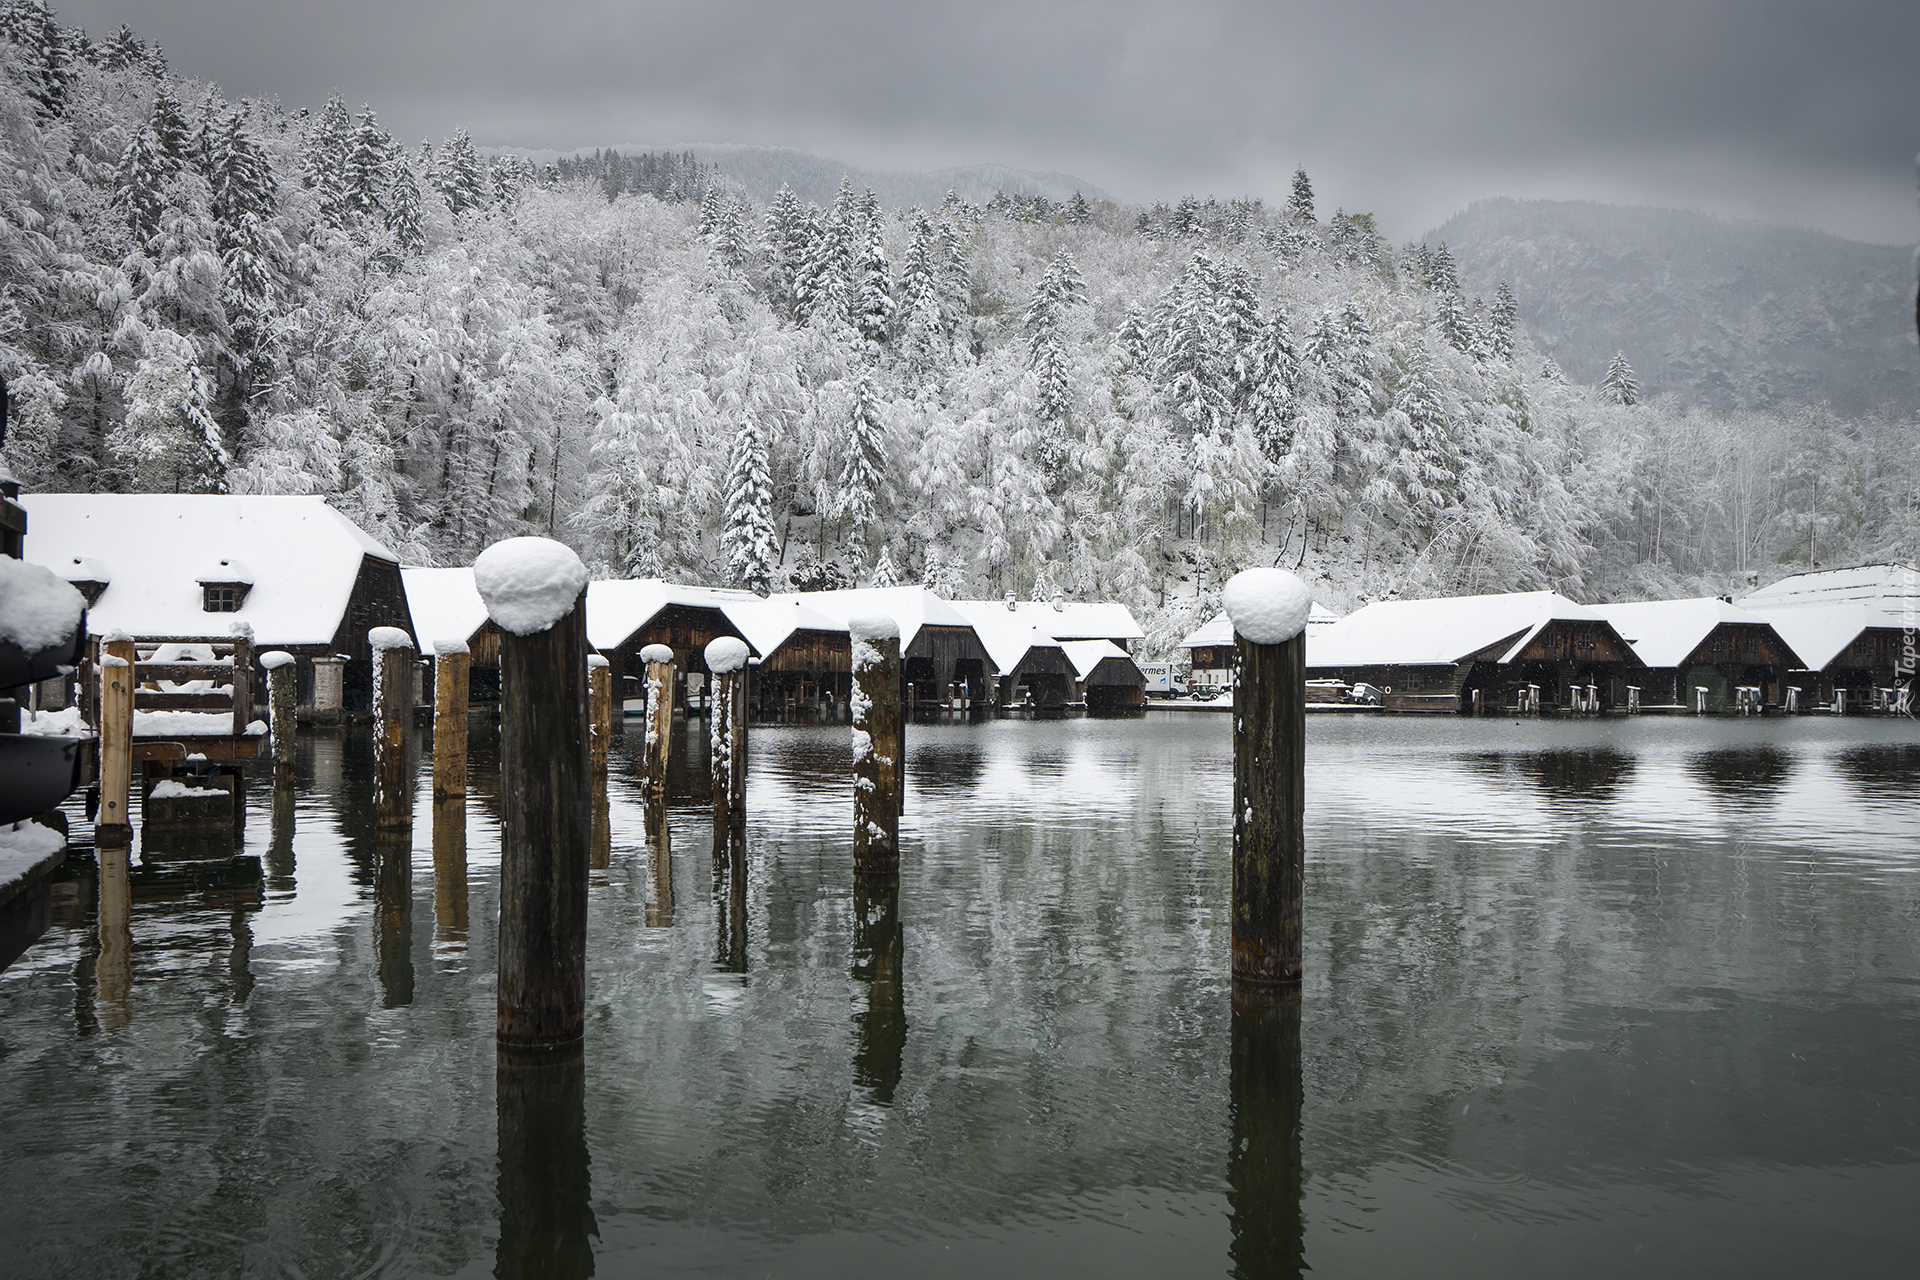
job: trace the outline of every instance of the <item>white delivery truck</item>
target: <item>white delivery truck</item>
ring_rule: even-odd
[[[1143,662],[1137,664],[1146,679],[1145,692],[1148,697],[1169,698],[1186,696],[1188,692],[1188,682],[1179,664],[1168,662]]]

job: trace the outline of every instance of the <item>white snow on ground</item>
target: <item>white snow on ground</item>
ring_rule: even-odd
[[[33,529],[25,557],[71,575],[74,559],[98,558],[112,564],[111,584],[89,610],[89,629],[103,636],[120,629],[151,635],[206,635],[217,615],[208,615],[196,573],[210,563],[242,551],[260,570],[237,615],[268,648],[329,644],[337,631],[365,556],[394,563],[394,555],[317,496],[33,494],[22,498]]]
[[[522,637],[548,630],[571,610],[588,585],[589,573],[575,552],[555,540],[533,537],[518,537],[499,542],[483,551],[473,564],[474,581],[493,621],[505,630]]]
[[[15,824],[0,823],[0,896],[5,896],[10,889],[53,854],[66,847],[66,840],[56,831],[31,821]]]
[[[1244,570],[1234,575],[1223,589],[1222,600],[1238,634],[1257,644],[1279,644],[1297,637],[1306,626],[1312,603],[1308,589],[1296,575],[1282,569],[1262,567]]]
[[[291,654],[282,650],[270,650],[260,653],[257,660],[261,668],[271,671],[294,663],[297,659]]]
[[[370,629],[368,633],[369,644],[375,652],[383,652],[394,649],[413,649],[413,640],[404,629],[383,626]]]
[[[672,649],[668,646],[660,644],[650,644],[641,650],[640,657],[643,662],[652,663],[672,663],[675,659]]]
[[[746,664],[749,651],[745,642],[736,637],[722,636],[714,639],[706,646],[704,654],[707,667],[712,673],[719,674],[741,670]]]
[[[0,640],[9,641],[30,655],[69,640],[85,607],[85,598],[70,584],[43,566],[0,556]]]

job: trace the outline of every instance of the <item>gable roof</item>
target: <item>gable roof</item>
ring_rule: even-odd
[[[1648,667],[1677,667],[1722,623],[1767,624],[1766,618],[1713,596],[1683,599],[1598,605],[1593,608],[1607,619]]]
[[[1215,647],[1234,644],[1235,636],[1229,616],[1224,610],[1178,643],[1180,648]],[[1316,632],[1340,620],[1338,615],[1316,602],[1311,602],[1307,625],[1309,643]]]
[[[1599,611],[1548,591],[1458,597],[1374,602],[1317,632],[1308,629],[1308,667],[1345,667],[1387,665],[1433,666],[1452,665],[1505,640],[1494,661],[1511,662],[1546,625],[1556,620],[1606,623]]]
[[[925,588],[916,585],[885,588],[860,588],[776,595],[769,599],[780,600],[797,596],[806,606],[832,621],[835,629],[845,630],[849,618],[871,614],[883,614],[892,618],[900,629],[900,643],[903,654],[912,644],[921,627],[929,625],[967,627],[971,625],[953,606]]]
[[[1748,609],[1834,604],[1869,604],[1898,614],[1910,607],[1920,613],[1920,571],[1906,565],[1889,563],[1802,573],[1788,576],[1748,594],[1737,603]]]
[[[1052,638],[1062,640],[1087,640],[1092,639],[1125,640],[1144,639],[1145,634],[1127,607],[1117,602],[1018,602],[1010,610],[1004,600],[958,600],[951,602],[970,617],[976,616],[976,610],[997,609],[1000,613],[1020,618]]]
[[[1003,602],[981,601],[954,601],[952,606],[972,627],[1001,676],[1012,674],[1032,650],[1038,648],[1064,649],[1064,644],[1036,624],[1032,618],[1017,610],[1009,610]]]
[[[588,583],[587,629],[589,646],[602,651],[617,648],[668,606],[714,609],[723,613],[738,630],[747,631],[729,610],[734,606],[762,603],[762,598],[749,591],[676,584],[654,579],[599,580]]]
[[[235,621],[249,624],[259,647],[330,644],[339,629],[365,556],[398,564],[393,553],[318,496],[34,494],[19,499],[30,515],[25,559],[55,570],[86,568],[85,578],[104,568],[111,581],[89,612],[89,630],[97,635],[119,628],[137,635],[222,635]],[[237,613],[207,613],[199,578],[222,558],[243,557],[255,581]]]
[[[472,568],[435,568],[402,566],[401,573],[416,640],[430,653],[438,642],[469,641],[489,619],[487,608],[475,585]]]
[[[1060,647],[1074,667],[1079,679],[1085,680],[1103,661],[1112,658],[1121,659],[1138,670],[1129,653],[1110,640],[1060,641]]]

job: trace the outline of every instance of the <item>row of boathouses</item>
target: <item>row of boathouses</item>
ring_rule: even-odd
[[[1583,605],[1550,591],[1372,603],[1342,618],[1316,604],[1308,625],[1307,662],[1316,697],[1346,700],[1359,688],[1391,710],[1489,714],[1519,711],[1891,711],[1911,707],[1920,574],[1901,564],[1797,574],[1741,597]],[[25,555],[70,580],[88,599],[91,632],[174,642],[250,630],[255,649],[286,649],[298,658],[300,702],[306,714],[362,713],[370,698],[370,628],[401,627],[424,653],[453,642],[471,649],[475,698],[497,698],[498,640],[467,568],[404,568],[389,550],[319,498],[209,495],[34,495],[20,499],[32,524]],[[852,681],[848,618],[882,611],[901,625],[905,680],[914,703],[959,708],[1020,704],[1120,709],[1143,703],[1145,678],[1133,658],[1144,633],[1126,607],[1112,603],[946,600],[915,586],[767,595],[651,580],[597,580],[587,590],[587,637],[637,697],[648,644],[674,649],[684,700],[703,696],[705,644],[722,634],[746,641],[752,656],[754,709],[762,716],[810,716],[844,709]],[[1232,685],[1233,640],[1224,614],[1185,638],[1195,684]]]
[[[1913,707],[1915,628],[1920,619],[1920,575],[1907,565],[1883,564],[1796,574],[1736,600],[1710,597],[1587,606],[1546,591],[1372,603],[1341,619],[1317,610],[1307,632],[1307,675],[1321,698],[1349,700],[1357,687],[1390,710],[1495,714],[1534,711],[1833,712],[1905,712]],[[1232,639],[1223,616],[1186,638],[1197,677],[1227,683]]]

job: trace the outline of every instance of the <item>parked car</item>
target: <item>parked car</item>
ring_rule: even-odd
[[[1231,691],[1227,687],[1218,685],[1205,684],[1192,686],[1190,693],[1191,698],[1196,701],[1211,701]]]

